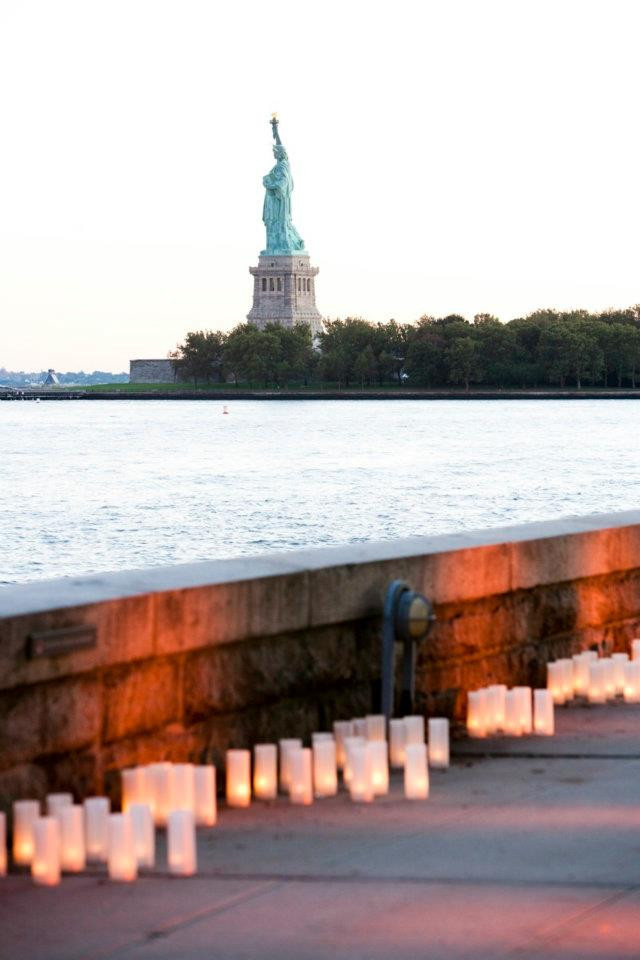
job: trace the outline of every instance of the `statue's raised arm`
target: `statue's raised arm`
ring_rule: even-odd
[[[265,190],[265,196],[263,210],[263,219],[266,229],[267,244],[263,254],[282,255],[290,255],[304,251],[304,243],[291,221],[291,195],[293,188],[293,183],[288,156],[279,136],[277,116],[274,114],[271,119],[272,132],[274,141],[273,152],[277,162],[270,172],[262,179]]]

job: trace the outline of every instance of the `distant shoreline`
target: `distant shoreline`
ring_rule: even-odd
[[[222,402],[230,402],[240,400],[390,400],[435,401],[458,400],[570,400],[617,399],[640,400],[640,389],[579,389],[472,390],[468,392],[457,390],[324,390],[249,390],[245,389],[185,390],[128,390],[124,388],[117,390],[54,389],[50,390],[32,388],[21,391],[6,391],[0,386],[0,400],[19,402],[23,401],[82,400],[216,400]]]

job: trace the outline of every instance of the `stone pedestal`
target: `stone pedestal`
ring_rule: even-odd
[[[313,337],[322,331],[322,319],[315,302],[315,278],[319,271],[317,267],[311,267],[308,254],[286,255],[271,255],[261,254],[258,267],[251,267],[250,272],[254,278],[253,305],[246,319],[262,329],[268,323],[279,323],[289,328],[299,323],[309,324]]]

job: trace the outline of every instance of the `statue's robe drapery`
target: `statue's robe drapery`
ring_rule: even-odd
[[[263,220],[265,224],[267,237],[267,246],[264,253],[281,254],[295,253],[304,250],[304,243],[291,221],[291,193],[293,189],[293,180],[288,160],[281,157],[274,167],[262,180],[266,191],[263,209]]]

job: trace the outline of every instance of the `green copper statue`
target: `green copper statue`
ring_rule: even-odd
[[[262,255],[291,255],[297,253],[304,253],[304,243],[291,221],[291,195],[293,188],[293,180],[286,150],[281,142],[278,130],[278,121],[275,113],[271,119],[272,131],[274,141],[273,152],[277,162],[270,172],[262,179],[266,191],[263,209],[263,219],[266,229],[266,249],[262,251]]]

